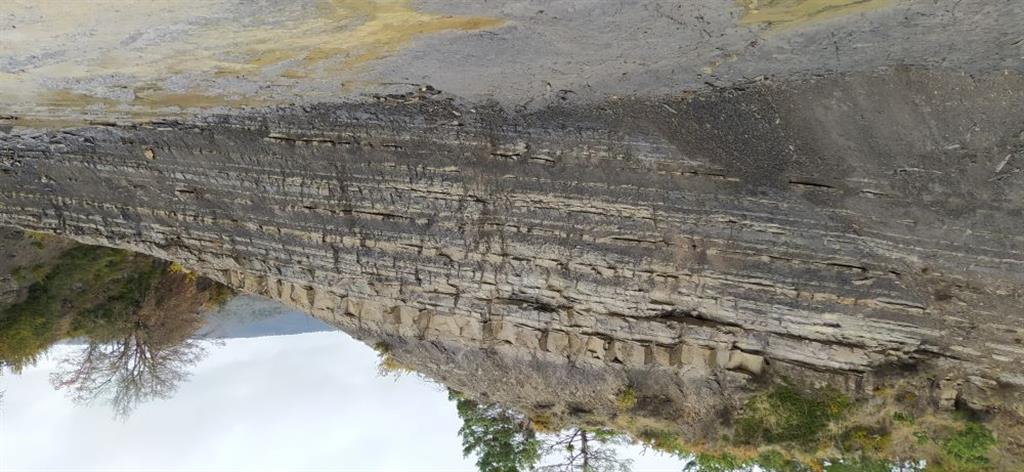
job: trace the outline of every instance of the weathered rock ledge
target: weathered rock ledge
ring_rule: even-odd
[[[556,106],[521,115],[487,103],[466,104],[431,94],[379,97],[375,102],[261,110],[171,122],[39,132],[15,129],[0,135],[0,223],[168,258],[245,291],[288,302],[370,342],[385,340],[409,363],[452,384],[490,385],[513,403],[573,409],[572,403],[611,406],[616,387],[647,384],[669,403],[650,405],[650,412],[669,411],[695,425],[712,421],[740,401],[749,387],[775,375],[834,385],[851,394],[867,395],[877,383],[916,372],[931,376],[939,403],[992,408],[991,397],[1024,388],[1024,333],[1020,321],[1024,308],[1024,77],[1012,74],[977,76],[905,69],[784,84],[764,82],[662,100],[621,99],[588,106]],[[519,364],[537,373],[534,384],[500,385]],[[466,357],[476,359],[470,371],[458,368]]]

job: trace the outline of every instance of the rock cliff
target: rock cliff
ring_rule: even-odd
[[[833,387],[861,398],[892,379],[919,376],[938,406],[1020,413],[1016,396],[1024,385],[1024,328],[1024,214],[1024,76],[1007,73],[974,75],[904,68],[869,74],[839,75],[792,82],[759,81],[664,99],[614,98],[595,104],[555,104],[536,111],[513,111],[495,103],[459,101],[431,88],[350,103],[264,109],[170,121],[45,131],[14,129],[0,135],[0,223],[167,258],[238,289],[290,303],[371,343],[385,342],[405,363],[467,391],[531,408],[577,411],[614,410],[614,393],[629,384],[640,390],[642,408],[706,432],[762,383],[780,378]]]

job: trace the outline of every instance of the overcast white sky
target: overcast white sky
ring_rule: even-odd
[[[77,406],[49,386],[48,379],[60,354],[56,352],[20,376],[0,375],[0,390],[8,391],[0,412],[0,470],[193,471],[325,470],[424,471],[474,470],[474,458],[463,459],[457,431],[461,423],[443,388],[410,375],[397,380],[376,375],[377,356],[370,348],[339,332],[321,332],[276,337],[229,339],[195,367],[191,381],[183,385],[173,399],[144,404],[124,423],[114,421],[107,405]],[[634,471],[682,470],[682,461],[631,447],[622,455],[635,458]],[[57,346],[54,351],[65,351],[77,347]]]

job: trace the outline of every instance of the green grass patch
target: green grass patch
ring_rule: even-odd
[[[648,447],[657,451],[680,456],[687,456],[691,454],[690,451],[684,448],[682,443],[677,435],[669,431],[661,430],[646,429],[642,431],[637,435],[639,440]]]
[[[894,422],[898,423],[907,424],[914,424],[915,418],[913,414],[898,411],[893,413],[892,417]]]
[[[745,444],[760,445],[790,443],[806,447],[817,444],[830,422],[841,418],[849,406],[849,401],[845,396],[833,391],[825,390],[803,393],[791,386],[783,385],[752,398],[745,404],[735,423],[735,436],[737,441]]]
[[[906,467],[897,469],[891,461],[862,457],[857,459],[851,459],[833,460],[824,468],[825,472],[891,472],[894,470],[913,470]]]
[[[759,466],[764,472],[806,472],[810,470],[803,464],[788,457],[781,452],[776,450],[767,450],[760,453],[756,459],[750,464]]]
[[[886,451],[891,441],[891,437],[888,431],[881,428],[874,428],[860,425],[849,428],[840,435],[840,444],[843,451],[848,452],[858,452],[872,456],[876,456]]]
[[[25,237],[29,240],[32,246],[38,250],[42,250],[45,249],[47,241],[50,239],[50,236],[44,233],[36,232],[32,231],[28,231],[24,233]]]
[[[402,376],[409,374],[416,374],[415,370],[407,366],[398,360],[394,355],[390,346],[384,342],[378,342],[373,345],[373,349],[377,352],[378,358],[378,375],[382,377],[387,377],[391,376],[397,379]]]
[[[700,472],[731,472],[741,470],[748,467],[748,462],[740,459],[733,455],[728,453],[718,453],[714,454],[708,453],[697,453],[694,457],[694,469]]]
[[[966,426],[949,437],[943,443],[943,452],[948,459],[955,464],[958,470],[982,470],[989,464],[988,451],[998,443],[995,437],[991,431],[979,423],[969,422]]]
[[[619,392],[616,397],[616,404],[619,411],[624,412],[628,411],[635,407],[637,403],[636,391],[631,387],[627,387]]]

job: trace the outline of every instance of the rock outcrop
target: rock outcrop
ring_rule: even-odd
[[[287,302],[370,342],[387,342],[403,360],[462,389],[505,396],[512,403],[570,411],[613,407],[615,390],[637,384],[650,414],[669,414],[703,432],[760,382],[777,376],[835,386],[852,395],[868,395],[878,383],[913,372],[931,376],[953,401],[985,409],[994,395],[1024,388],[1024,331],[1019,320],[1024,310],[1024,113],[1024,78],[1015,74],[965,75],[902,69],[868,75],[848,75],[785,83],[757,82],[670,99],[613,99],[593,105],[558,105],[520,114],[490,103],[463,103],[438,94],[381,97],[371,102],[269,109],[172,121],[39,132],[16,130],[0,135],[0,223],[168,258],[241,290]],[[530,382],[501,384],[518,368],[533,371]]]

